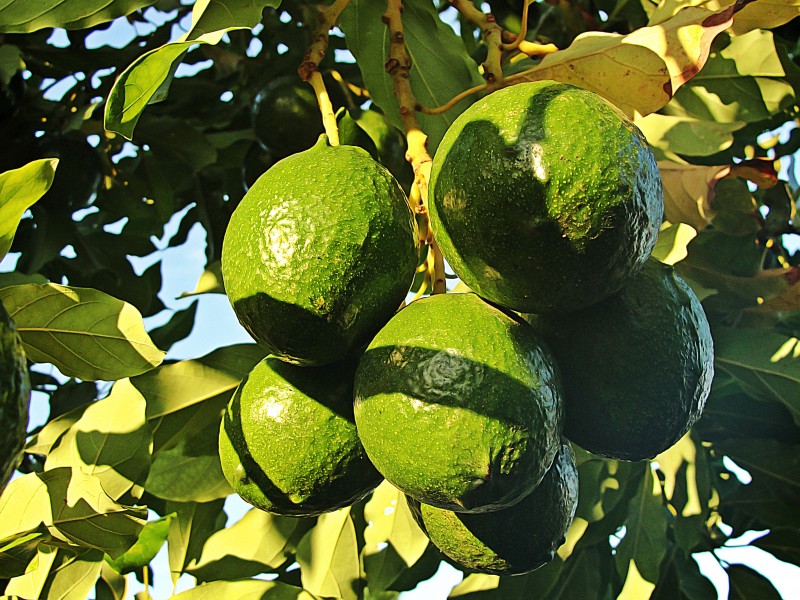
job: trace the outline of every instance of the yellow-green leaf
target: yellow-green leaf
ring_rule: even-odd
[[[300,565],[303,588],[316,595],[327,597],[340,598],[344,600],[358,600],[361,575],[355,529],[349,507],[321,515],[316,526],[303,537],[297,549],[297,560]]]
[[[641,28],[627,35],[598,32],[590,32],[579,35],[568,48],[548,55],[534,68],[509,78],[515,82],[553,79],[573,84],[603,96],[632,118],[653,113],[665,105],[680,87],[700,70],[707,60],[711,43],[718,34],[730,26],[733,16],[733,7],[714,12],[699,7],[686,7],[670,18],[656,25]]]
[[[665,219],[672,223],[684,223],[692,226],[695,230],[700,231],[712,222],[715,215],[713,204],[717,182],[730,172],[730,166],[702,166],[687,164],[681,164],[671,161],[659,161],[658,165],[663,182],[664,196]]]
[[[655,246],[652,253],[653,257],[666,264],[674,265],[684,259],[688,254],[687,248],[692,239],[698,234],[692,226],[682,223],[673,224],[666,222],[661,229]]]
[[[113,20],[155,3],[156,0],[39,0],[33,1],[21,0],[0,0],[0,33],[26,33],[45,28],[59,27],[69,29],[82,29]]]
[[[49,283],[16,285],[0,289],[0,298],[17,325],[28,358],[35,362],[52,363],[65,375],[85,380],[115,380],[145,372],[162,363],[164,353],[153,344],[144,328],[141,315],[132,305],[95,289],[71,287]]]
[[[20,168],[0,173],[0,261],[6,255],[12,244],[19,223],[25,211],[47,192],[52,183],[58,163],[58,159],[42,159],[31,162]]]

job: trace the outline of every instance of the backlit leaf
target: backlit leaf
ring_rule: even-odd
[[[745,3],[741,10],[736,14],[732,29],[738,36],[754,29],[771,29],[788,22],[797,16],[800,9],[800,2],[796,0],[757,0],[759,1]],[[659,22],[680,10],[686,5],[685,0],[665,0],[660,3],[651,16],[651,23]],[[734,4],[735,0],[694,0],[690,3],[714,10]]]
[[[364,531],[365,545],[363,552],[364,566],[369,582],[372,591],[388,589],[403,570],[414,565],[420,559],[428,545],[428,539],[415,522],[408,508],[404,494],[385,480],[375,490],[366,505],[364,514],[368,524]]]
[[[579,35],[568,48],[545,56],[539,65],[517,76],[513,76],[513,81],[531,81],[549,79],[570,83],[599,94],[609,100],[631,118],[652,113],[664,106],[680,87],[700,70],[708,57],[710,45],[714,38],[732,23],[733,9],[729,8],[714,12],[699,7],[686,7],[672,17],[656,25],[639,29],[625,36],[601,32],[590,32]]]
[[[131,13],[144,7],[154,4],[156,0],[38,0],[34,2],[23,2],[12,0],[0,0],[0,33],[26,33],[45,28],[59,27],[69,29],[81,29],[100,24]]]
[[[58,159],[50,159],[35,160],[20,168],[0,173],[0,261],[5,256],[12,244],[19,223],[25,211],[47,192],[52,183],[58,163]]]
[[[717,182],[729,173],[731,167],[721,166],[706,167],[687,164],[681,164],[670,161],[659,161],[658,166],[663,181],[665,219],[671,223],[684,223],[690,225],[696,230],[701,230],[711,223],[714,217],[713,201]]]
[[[300,588],[279,582],[256,580],[224,581],[220,580],[199,585],[172,597],[173,600],[216,600],[223,598],[278,600],[318,600],[317,597]]]
[[[707,121],[685,116],[675,116],[658,113],[653,113],[636,120],[636,124],[644,134],[650,144],[659,150],[670,153],[691,156],[708,156],[729,148],[733,142],[733,133],[745,126],[744,122],[721,123],[712,121]]]
[[[636,494],[630,502],[627,517],[625,522],[626,530],[625,536],[617,547],[616,558],[618,570],[623,577],[628,574],[631,565],[636,564],[636,573],[629,575],[632,597],[641,596],[637,590],[644,590],[647,586],[645,582],[650,582],[650,592],[658,580],[661,563],[666,551],[663,542],[666,535],[667,525],[666,514],[660,485],[648,463],[641,464],[643,472],[639,481]]]
[[[800,342],[795,338],[784,336],[778,333],[761,329],[735,329],[716,326],[714,330],[715,356],[716,367],[732,375],[747,392],[757,397],[780,401],[790,410],[796,423],[800,425]]]
[[[210,581],[218,578],[219,573],[223,572],[231,579],[244,579],[279,567],[287,560],[300,538],[313,524],[312,520],[273,515],[257,509],[251,509],[236,523],[211,535],[203,546],[200,558],[188,564],[185,570],[202,581]]]
[[[297,561],[300,565],[303,588],[316,595],[339,598],[346,600],[357,600],[362,582],[355,528],[350,513],[350,507],[323,514],[318,518],[317,525],[306,534],[300,542],[297,551]]]
[[[220,41],[225,29],[235,26],[248,28],[253,27],[260,22],[264,8],[269,7],[277,8],[282,0],[214,0],[196,0],[192,10],[192,26],[183,38],[189,40],[197,39],[203,36],[206,41],[216,44]]]
[[[672,265],[684,259],[688,255],[687,247],[689,243],[697,234],[697,231],[691,226],[684,223],[679,223],[673,224],[666,221],[661,229],[655,246],[652,253],[652,256],[663,263]]]
[[[223,510],[223,500],[204,503],[179,503],[167,502],[167,511],[174,511],[175,516],[170,522],[168,537],[168,555],[172,580],[175,584],[187,565],[199,560],[206,541],[214,532],[225,526],[226,515]]]
[[[145,372],[161,363],[164,353],[154,346],[145,330],[140,313],[131,305],[97,290],[86,288],[69,287],[50,283],[45,285],[25,284],[0,289],[0,297],[17,325],[28,358],[34,362],[53,363],[65,375],[85,380],[115,380]]]
[[[85,549],[77,551],[61,549],[43,544],[39,550],[39,562],[37,568],[9,582],[5,593],[9,595],[18,595],[24,598],[40,598],[44,600],[83,600],[89,596],[99,575],[103,561],[103,553],[97,550]]]

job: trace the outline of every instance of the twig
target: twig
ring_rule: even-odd
[[[441,114],[454,107],[458,102],[471,95],[480,91],[487,89],[487,84],[482,84],[468,89],[456,95],[443,105],[434,108],[430,108],[420,105],[417,106],[418,111],[424,114],[436,115]]]
[[[524,0],[524,1],[521,19],[521,27],[516,39],[510,43],[504,43],[500,46],[503,51],[508,51],[515,50],[524,39],[527,33],[527,26],[529,6],[532,0]]]
[[[418,104],[410,85],[409,72],[412,66],[405,47],[401,14],[402,10],[402,0],[387,0],[387,9],[381,20],[388,26],[390,42],[389,55],[384,66],[386,71],[392,78],[394,86],[394,92],[399,104],[401,118],[407,141],[406,159],[411,163],[415,176],[409,199],[412,209],[421,217],[420,233],[431,246],[432,252],[442,254],[433,240],[433,233],[430,229],[427,210],[428,192],[432,159],[427,150],[427,136],[420,127],[417,118],[416,111]],[[441,259],[442,269],[433,279],[432,293],[444,293],[445,285],[436,285],[439,278],[444,283],[443,259]]]
[[[448,0],[453,7],[469,21],[478,27],[488,48],[487,57],[483,64],[483,76],[487,83],[487,88],[490,92],[503,86],[503,75],[501,63],[502,55],[502,39],[503,29],[497,24],[493,15],[484,13],[473,5],[472,0]]]

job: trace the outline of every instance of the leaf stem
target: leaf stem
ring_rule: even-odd
[[[487,84],[480,84],[482,85],[475,86],[459,93],[444,104],[438,107],[430,108],[423,106],[418,106],[418,110],[424,114],[435,115],[441,114],[453,108],[458,102],[471,95],[480,91],[487,89]]]

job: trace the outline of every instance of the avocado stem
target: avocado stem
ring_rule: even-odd
[[[314,89],[322,118],[324,129],[329,141],[330,145],[337,146],[340,144],[338,127],[332,104],[329,97],[324,81],[320,72],[316,70],[310,75],[308,81]]]

